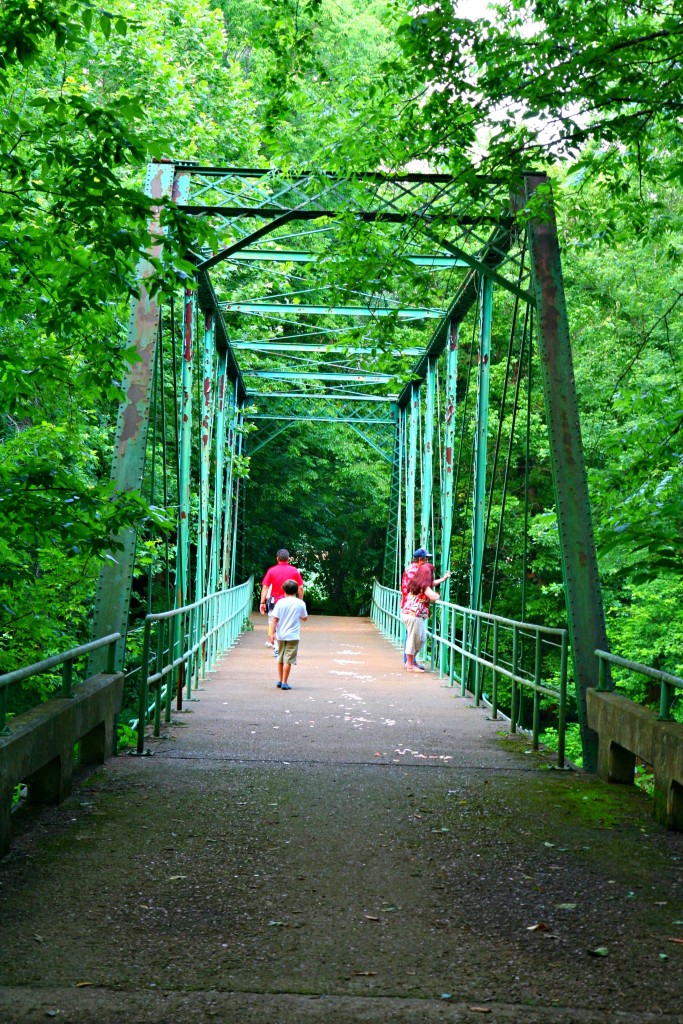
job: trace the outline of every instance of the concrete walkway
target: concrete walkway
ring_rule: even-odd
[[[280,692],[263,619],[255,617],[255,630],[245,635],[159,740],[150,740],[151,758],[119,757],[82,781],[66,805],[19,815],[12,852],[0,865],[0,1021],[15,1024],[56,1019],[74,1024],[190,1024],[213,1020],[254,1024],[517,1021],[530,1022],[682,1021],[683,907],[681,903],[682,836],[665,832],[649,817],[646,799],[575,773],[549,771],[549,759],[508,738],[503,725],[431,676],[405,673],[400,658],[367,620],[313,617],[305,626],[291,692]]]

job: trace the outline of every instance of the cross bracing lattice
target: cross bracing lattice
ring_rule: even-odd
[[[403,404],[411,380],[424,376],[426,356],[443,345],[448,323],[465,315],[474,303],[481,275],[492,277],[503,288],[529,301],[531,297],[511,204],[506,191],[496,182],[482,182],[474,192],[468,192],[448,174],[410,173],[395,175],[367,173],[344,178],[320,171],[288,176],[274,169],[216,168],[176,164],[176,174],[184,176],[180,208],[193,215],[210,219],[217,242],[193,255],[200,279],[209,282],[246,390],[252,390],[267,379],[275,388],[324,389],[325,393],[362,401],[368,388],[384,396],[398,395]]]

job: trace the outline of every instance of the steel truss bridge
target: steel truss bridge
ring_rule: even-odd
[[[361,174],[343,178],[317,171],[289,176],[271,169],[229,169],[167,161],[149,166],[145,190],[155,202],[150,231],[157,243],[139,266],[140,295],[132,304],[128,339],[140,358],[131,365],[118,418],[113,473],[117,488],[144,491],[175,514],[178,528],[171,551],[167,545],[167,608],[179,608],[235,583],[241,572],[241,536],[244,529],[245,460],[270,443],[287,445],[287,432],[296,422],[332,422],[362,438],[388,466],[389,494],[383,585],[394,588],[411,553],[419,544],[436,551],[439,571],[454,570],[443,595],[476,611],[492,604],[498,567],[484,551],[501,548],[502,510],[494,544],[491,508],[505,509],[510,466],[516,458],[526,465],[526,507],[513,526],[524,535],[521,618],[525,617],[529,456],[518,457],[528,443],[532,384],[543,392],[578,713],[589,762],[593,751],[586,716],[586,691],[595,684],[595,649],[608,649],[587,487],[555,219],[549,182],[542,174],[526,174],[519,193],[511,196],[499,182],[480,182],[474,194],[444,174]],[[95,638],[121,633],[117,656],[120,665],[132,604],[145,605],[132,583],[137,538],[132,532],[120,538],[118,551],[101,572],[95,611]],[[162,292],[149,287],[164,246],[163,212],[172,206],[196,220],[198,243],[186,256],[194,268],[182,291]],[[492,399],[492,362],[507,365],[503,387]],[[176,477],[178,492],[168,493],[167,480]]]

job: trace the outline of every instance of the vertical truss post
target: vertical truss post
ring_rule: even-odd
[[[454,494],[454,473],[453,458],[456,430],[458,342],[458,324],[451,320],[449,327],[449,337],[446,353],[446,371],[444,413],[444,436],[443,463],[441,473],[441,545],[440,576],[443,576],[450,566]],[[446,640],[449,635],[449,617],[448,610],[444,608],[441,612],[441,636]],[[447,602],[450,598],[450,579],[446,579],[441,587],[442,599]],[[446,653],[445,645],[440,645],[440,673],[444,674]]]
[[[123,383],[124,398],[119,408],[111,478],[120,492],[139,491],[143,481],[149,422],[149,407],[159,330],[161,299],[159,293],[151,294],[146,284],[155,272],[151,261],[143,257],[136,268],[140,295],[132,301],[128,332],[129,346],[135,349],[137,357],[128,370]],[[97,638],[116,632],[123,634],[116,648],[115,668],[123,665],[136,546],[136,531],[130,528],[117,538],[120,547],[102,568],[98,583],[94,612],[93,635]],[[189,176],[182,172],[176,177],[173,164],[152,164],[148,167],[145,185],[146,196],[160,203],[170,197],[183,203],[189,193]],[[160,227],[160,205],[151,207],[149,234],[156,239],[148,251],[151,259],[159,259],[163,248]],[[107,655],[104,648],[90,656],[89,671],[93,673],[104,669]]]
[[[234,510],[233,517],[234,527],[230,579],[230,586],[234,586],[238,570],[241,572],[243,567],[246,526],[245,520],[246,498],[246,478],[238,476],[236,481],[234,501]],[[243,455],[246,445],[244,434],[242,430],[243,422],[243,408],[239,406],[237,410],[236,429],[235,454],[238,458]]]
[[[397,578],[400,559],[400,529],[401,455],[402,437],[400,411],[392,404],[392,410],[395,416],[395,424],[388,506],[388,515],[382,581],[385,587],[396,587],[398,582]]]
[[[484,544],[488,428],[489,408],[490,357],[492,303],[492,282],[487,278],[481,278],[481,287],[482,291],[480,313],[479,348],[474,463],[474,474],[470,586],[469,607],[478,611],[480,607]]]
[[[176,587],[176,607],[181,607],[188,603],[190,588],[190,537],[191,475],[193,393],[195,338],[195,292],[186,288],[184,299],[183,322],[183,339],[181,361],[181,386],[180,409],[179,500],[178,540]]]
[[[437,358],[432,356],[428,359],[426,379],[425,414],[423,444],[423,469],[421,493],[421,510],[420,545],[429,549],[432,524],[433,468],[433,447],[436,371]]]
[[[411,389],[409,426],[407,434],[407,471],[406,494],[406,526],[405,531],[406,545],[405,560],[408,561],[415,549],[415,498],[417,471],[417,447],[420,406],[419,384],[414,384]]]
[[[233,562],[233,475],[235,454],[237,413],[236,404],[236,391],[231,391],[228,397],[229,406],[228,415],[228,431],[227,435],[228,453],[225,470],[224,501],[224,513],[222,547],[221,584],[221,589],[229,587]]]
[[[200,500],[198,512],[197,543],[197,562],[195,586],[195,600],[200,600],[206,595],[207,575],[209,513],[210,495],[210,474],[212,439],[214,394],[215,312],[207,311],[204,318],[204,331],[202,377],[202,404],[200,436]]]
[[[584,761],[587,771],[597,768],[597,736],[587,725],[587,690],[597,684],[597,660],[593,654],[596,649],[608,650],[606,630],[581,435],[557,232],[550,185],[545,174],[531,174],[525,180],[526,200],[545,193],[547,198],[543,212],[529,221],[529,236],[533,289],[535,294],[538,323],[538,338],[556,503],[568,624],[574,668]]]
[[[222,527],[224,511],[224,478],[226,427],[227,382],[227,349],[223,349],[218,356],[216,421],[215,425],[216,451],[216,459],[213,514],[212,519],[209,593],[215,593],[218,589],[222,544]]]

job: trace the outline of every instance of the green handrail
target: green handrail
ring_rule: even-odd
[[[183,607],[146,616],[144,626],[138,720],[131,725],[137,732],[137,755],[144,752],[144,730],[152,715],[154,723],[153,735],[158,736],[160,731],[162,701],[165,705],[165,721],[170,722],[172,694],[176,692],[178,710],[182,705],[183,685],[187,686],[187,700],[219,657],[232,646],[243,631],[243,625],[253,606],[253,577],[243,584],[216,592]],[[156,626],[158,630],[155,647],[156,653],[152,654],[152,629]],[[149,705],[149,690],[154,689],[154,701]],[[178,624],[179,628],[170,629],[170,624]]]
[[[107,674],[113,674],[116,643],[121,639],[121,633],[114,633],[67,651],[5,674],[0,675],[0,733],[6,732],[7,697],[9,686],[62,665],[62,689],[59,697],[71,697],[73,685],[73,664],[77,659],[102,647],[108,646]]]
[[[671,674],[640,663],[634,662],[602,650],[596,649],[594,653],[598,659],[599,668],[598,685],[596,689],[603,691],[609,691],[614,689],[614,685],[608,677],[606,664],[613,664],[660,682],[660,694],[659,719],[663,721],[671,720],[671,708],[678,689],[683,691],[683,678]]]
[[[535,750],[539,747],[540,723],[540,696],[545,693],[558,701],[558,739],[557,762],[561,769],[565,763],[565,744],[568,652],[569,639],[567,630],[511,619],[447,602],[438,601],[439,607],[448,612],[449,636],[439,635],[436,630],[428,630],[428,637],[431,641],[433,663],[448,664],[449,685],[458,680],[463,696],[467,690],[469,666],[474,665],[475,690],[473,696],[477,706],[482,701],[492,708],[492,718],[498,719],[498,678],[504,676],[512,681],[510,731],[516,733],[519,687],[532,691],[533,698],[532,743]],[[400,615],[400,592],[383,586],[375,581],[373,589],[371,618],[381,633],[397,646],[403,646],[405,631]],[[544,644],[560,650],[559,685],[553,685],[543,679]],[[519,665],[520,641],[528,637],[534,644],[534,674],[524,674]],[[511,631],[512,663],[507,663],[500,660],[500,629]],[[482,623],[493,626],[493,650],[490,655],[482,646]],[[488,668],[492,674],[491,701],[483,697],[483,673]],[[460,654],[460,678],[455,671],[455,654]],[[435,647],[440,654],[434,658]]]

